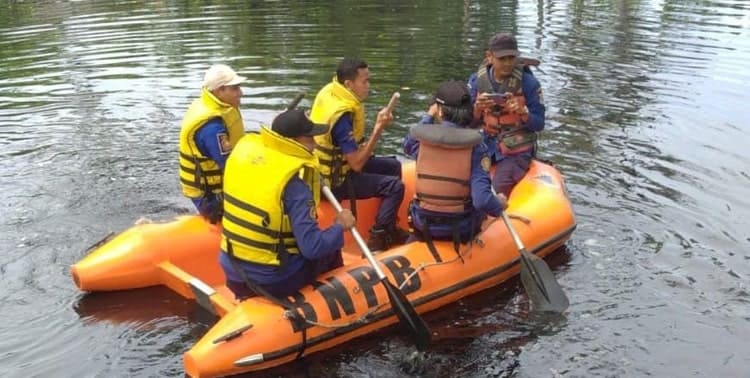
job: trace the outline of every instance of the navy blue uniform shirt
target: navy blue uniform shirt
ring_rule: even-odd
[[[334,125],[331,132],[333,144],[341,149],[344,155],[354,152],[356,152],[359,147],[357,142],[354,138],[353,133],[353,123],[350,113],[344,113],[337,121]]]

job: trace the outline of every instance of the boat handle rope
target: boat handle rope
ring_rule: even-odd
[[[408,282],[421,271],[429,267],[452,263],[460,260],[463,261],[463,257],[470,253],[476,240],[472,239],[465,248],[457,253],[457,256],[450,260],[435,262],[422,262],[416,266],[413,272],[406,276],[402,283],[397,286],[399,290],[403,290]],[[369,310],[361,316],[349,322],[329,323],[325,323],[313,321],[306,318],[301,320],[312,325],[324,328],[342,328],[351,326],[356,324],[367,323],[370,317],[384,306],[386,303],[382,303]]]
[[[483,230],[476,235],[473,241],[483,247],[484,243],[480,237],[488,230],[491,225],[497,221],[502,219],[502,217],[496,217],[491,220],[487,224]],[[516,219],[522,222],[527,225],[531,224],[531,220],[525,216],[514,214],[507,213],[508,217],[512,219]]]
[[[479,233],[470,241],[466,247],[459,251],[454,259],[438,262],[422,262],[416,266],[413,272],[406,276],[402,283],[398,287],[399,290],[403,290],[407,283],[416,275],[421,271],[429,267],[446,264],[450,264],[459,260],[463,261],[463,257],[467,256],[473,249],[474,243],[483,248],[484,244],[480,237],[488,230],[490,225],[502,218],[498,217],[491,220],[487,227]],[[342,328],[349,327],[353,325],[367,323],[372,315],[381,309],[386,303],[382,303],[372,308],[359,317],[349,322],[344,322],[328,323],[313,321],[304,317],[298,320],[311,325],[323,328]],[[528,218],[520,215],[508,214],[509,218],[517,219],[526,224],[532,223]]]

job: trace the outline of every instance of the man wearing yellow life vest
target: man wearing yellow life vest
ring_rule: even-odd
[[[244,126],[239,108],[242,91],[239,85],[247,79],[239,75],[228,66],[221,64],[214,64],[205,73],[200,97],[192,102],[183,119],[179,139],[179,176],[183,194],[192,200],[199,213],[214,223],[218,222],[222,215],[222,176],[227,157],[235,145],[244,134]]]
[[[469,77],[470,92],[474,103],[474,124],[481,124],[485,135],[485,142],[490,150],[490,156],[497,165],[492,182],[497,192],[509,196],[512,189],[528,170],[530,162],[535,153],[537,132],[543,130],[545,123],[545,108],[540,84],[531,71],[528,64],[537,65],[538,61],[520,58],[516,39],[513,35],[505,33],[497,33],[490,39],[488,49],[485,53],[485,59],[474,74]]]
[[[351,199],[351,206],[356,216],[355,200],[376,197],[382,198],[374,224],[370,231],[368,246],[373,251],[384,250],[396,244],[402,244],[410,234],[396,226],[398,209],[404,196],[404,186],[401,180],[401,163],[394,158],[380,157],[372,155],[385,128],[392,122],[393,116],[386,106],[377,115],[373,130],[368,140],[364,143],[365,123],[365,115],[364,102],[369,95],[370,75],[367,63],[359,59],[345,58],[339,65],[332,81],[321,89],[314,100],[310,118],[315,122],[327,124],[329,128],[328,132],[315,138],[317,143],[316,154],[320,160],[322,176],[329,181],[333,194],[339,199]]]
[[[240,300],[255,294],[283,298],[311,283],[322,273],[343,265],[341,252],[344,242],[344,232],[355,225],[355,218],[348,209],[336,214],[335,223],[322,231],[319,227],[316,210],[319,203],[320,183],[318,160],[313,153],[315,145],[314,136],[327,132],[327,125],[314,125],[301,109],[293,109],[280,114],[273,120],[271,128],[262,127],[259,133],[251,133],[241,139],[227,161],[224,180],[224,211],[220,263],[227,278],[227,286]]]
[[[442,239],[453,240],[458,251],[458,243],[465,243],[476,235],[486,215],[497,217],[507,205],[503,194],[493,195],[489,172],[491,163],[480,132],[469,127],[472,121],[472,104],[467,84],[459,81],[447,81],[440,84],[427,115],[423,116],[420,124],[411,128],[403,143],[403,150],[406,155],[417,160],[416,167],[416,193],[409,210],[411,223],[416,237],[427,242],[430,249],[434,250],[431,239]]]

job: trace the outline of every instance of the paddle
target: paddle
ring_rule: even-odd
[[[287,107],[286,109],[287,111],[290,110],[294,109],[304,97],[306,95],[302,92],[300,92],[290,103]]]
[[[504,222],[511,235],[512,238],[520,252],[521,266],[521,280],[527,294],[534,310],[545,312],[551,312],[562,313],[569,305],[569,301],[562,288],[556,280],[549,267],[544,260],[526,250],[513,226],[507,214],[503,211],[501,215]]]
[[[305,96],[305,93],[301,92],[295,96],[285,109],[285,111],[288,111],[293,109],[297,107],[297,106]],[[246,121],[251,121],[260,125],[265,125],[269,122],[267,121],[261,120],[248,117],[244,117],[242,118]]]
[[[388,295],[391,306],[393,310],[396,314],[401,324],[409,331],[418,350],[424,350],[431,343],[431,332],[425,322],[416,312],[414,308],[402,292],[388,281],[357,229],[353,226],[350,230],[355,240],[375,272],[380,281],[384,286]],[[326,198],[334,207],[337,212],[341,212],[343,208],[327,186],[323,185],[321,190]]]

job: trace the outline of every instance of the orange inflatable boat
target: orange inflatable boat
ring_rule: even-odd
[[[353,239],[347,234],[344,252],[344,266],[320,276],[316,283],[285,299],[286,309],[260,296],[237,303],[224,284],[224,275],[218,263],[220,227],[208,224],[199,216],[184,216],[168,223],[145,224],[134,226],[102,245],[70,268],[75,284],[83,291],[110,291],[164,285],[217,315],[219,320],[183,357],[186,374],[195,377],[213,377],[267,369],[340,344],[398,322],[385,289]],[[375,256],[388,280],[400,289],[419,314],[430,311],[502,282],[520,273],[519,253],[504,222],[487,221],[483,230],[472,242],[461,246],[457,252],[451,241],[435,241],[437,255],[433,255],[424,242],[416,242],[396,247]],[[534,160],[524,179],[514,188],[506,213],[515,219],[513,225],[528,251],[542,257],[562,246],[577,226],[560,172],[550,166]],[[366,237],[378,205],[377,198],[357,202],[358,228]],[[403,165],[407,199],[400,209],[402,227],[407,228],[406,219],[408,200],[414,197],[414,162]],[[333,221],[334,209],[324,201],[319,208],[320,220],[325,226]]]

